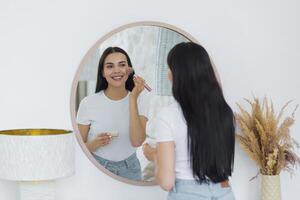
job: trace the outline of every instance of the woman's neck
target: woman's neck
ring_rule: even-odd
[[[104,90],[105,95],[110,99],[113,100],[119,100],[125,98],[127,96],[128,92],[125,87],[120,88],[116,88],[108,86],[106,90]]]

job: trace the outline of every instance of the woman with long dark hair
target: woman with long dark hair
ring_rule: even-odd
[[[136,147],[141,146],[145,139],[145,129],[147,120],[147,107],[142,99],[140,95],[144,88],[144,80],[140,77],[135,76],[131,69],[132,65],[131,61],[127,53],[122,49],[118,47],[109,47],[103,53],[99,61],[96,88],[95,94],[90,95],[86,97],[81,101],[77,115],[77,122],[80,133],[88,149],[99,163],[107,169],[117,175],[126,178],[134,180],[141,180],[141,167],[136,155]]]
[[[144,153],[148,160],[154,161],[156,168],[156,179],[158,184],[165,190],[169,191],[168,199],[173,200],[181,200],[185,199],[194,200],[206,200],[210,199],[219,200],[233,200],[234,196],[230,186],[228,180],[232,173],[234,160],[235,130],[234,116],[231,109],[225,101],[222,91],[215,74],[208,54],[203,47],[195,43],[189,42],[176,44],[169,53],[167,60],[169,68],[168,76],[172,84],[172,92],[176,102],[164,108],[159,112],[155,121],[155,130],[157,137],[157,145],[156,149],[147,144],[143,146]]]

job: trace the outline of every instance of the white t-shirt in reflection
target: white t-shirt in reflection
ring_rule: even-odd
[[[187,147],[187,125],[180,106],[176,101],[170,105],[163,108],[157,115],[154,122],[154,129],[155,135],[157,142],[163,142],[174,141],[175,145],[175,168],[176,178],[181,179],[194,180],[192,169],[190,164],[189,155]]]
[[[117,137],[113,137],[112,141],[107,145],[99,148],[93,153],[103,158],[113,161],[118,161],[126,159],[136,151],[136,148],[132,146],[130,141],[129,124],[129,97],[130,91],[127,96],[120,100],[111,100],[105,95],[103,91],[88,96],[83,99],[80,103],[77,115],[77,124],[90,125],[90,129],[89,131],[87,140],[88,142],[92,140],[99,134],[107,132],[118,132],[119,136]],[[147,105],[145,97],[142,92],[139,97],[137,102],[138,106],[139,115],[147,117]]]

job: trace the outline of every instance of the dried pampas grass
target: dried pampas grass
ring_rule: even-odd
[[[295,147],[299,148],[299,144],[290,136],[290,128],[294,123],[294,114],[298,106],[296,106],[291,116],[286,117],[285,119],[281,120],[285,109],[291,101],[287,102],[282,108],[277,116],[276,115],[271,101],[269,102],[265,97],[262,104],[256,97],[253,101],[246,99],[246,101],[251,105],[251,113],[238,104],[240,112],[235,114],[237,122],[240,128],[240,132],[236,136],[242,148],[259,167],[260,171],[263,175],[278,175],[282,170],[286,170],[292,172],[293,168],[300,164],[300,159],[294,151]]]

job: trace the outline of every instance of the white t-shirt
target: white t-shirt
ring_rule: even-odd
[[[190,180],[194,180],[192,170],[189,159],[189,155],[187,147],[187,125],[180,106],[176,101],[170,105],[165,107],[158,113],[154,123],[154,130],[156,137],[157,142],[161,142],[174,141],[175,145],[175,168],[176,178]]]
[[[113,137],[112,141],[107,145],[99,148],[93,153],[103,158],[113,161],[118,161],[126,159],[136,151],[136,148],[132,146],[130,141],[129,124],[129,119],[130,115],[129,110],[129,91],[127,96],[120,100],[111,100],[102,91],[95,94],[90,95],[84,98],[80,103],[77,115],[77,123],[84,125],[90,125],[90,129],[89,131],[87,140],[88,142],[92,140],[99,134],[107,132],[118,132],[119,136],[117,137]],[[137,102],[138,106],[139,115],[147,117],[148,110],[146,100],[142,92],[139,97]]]

